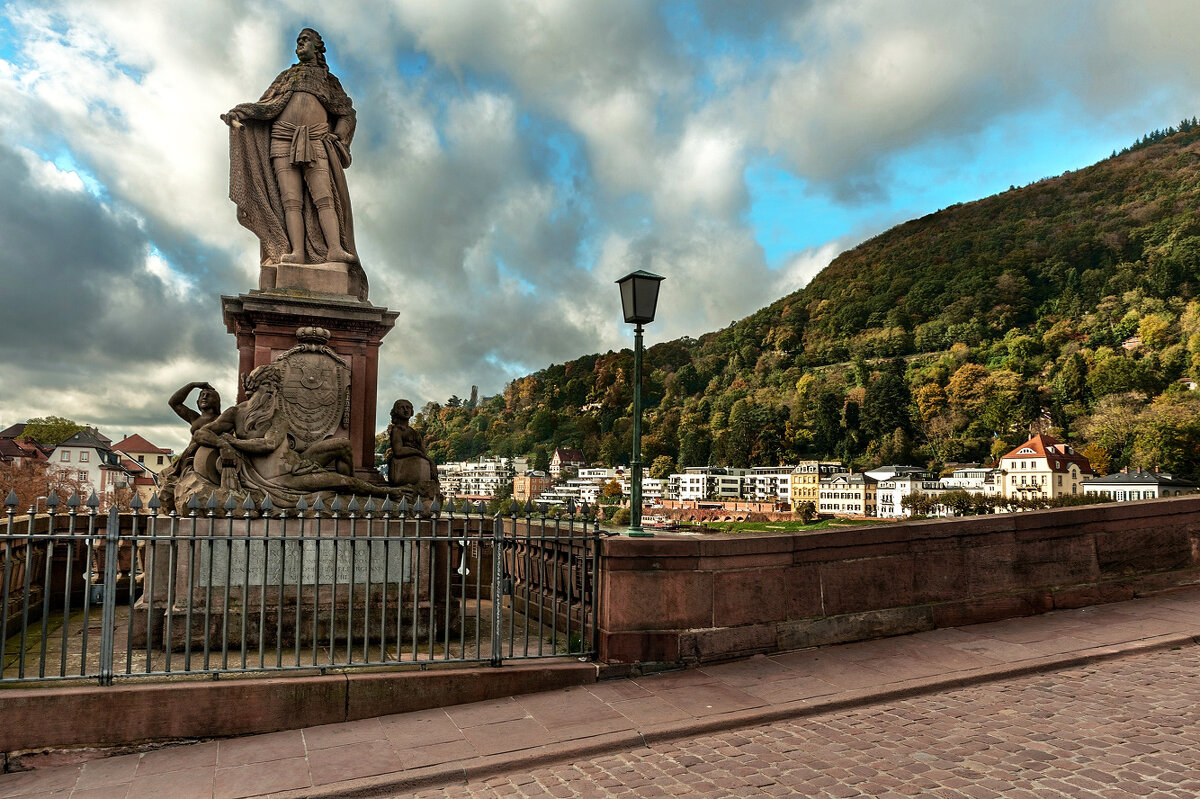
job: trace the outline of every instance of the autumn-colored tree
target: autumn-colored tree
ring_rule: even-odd
[[[45,509],[44,503],[38,503],[36,499],[49,497],[51,493],[57,494],[61,503],[65,503],[72,493],[79,493],[81,501],[86,500],[83,486],[73,470],[57,469],[51,468],[44,462],[30,462],[19,466],[9,463],[0,463],[0,502],[7,498],[11,490],[15,492],[18,500],[17,509],[22,512],[36,505],[43,513]]]
[[[946,394],[951,407],[969,418],[977,416],[982,410],[987,399],[987,388],[991,379],[988,370],[981,365],[973,363],[965,363],[955,372],[947,385]]]
[[[1101,445],[1094,443],[1090,443],[1081,450],[1081,454],[1087,458],[1093,469],[1096,474],[1102,476],[1110,473],[1110,457],[1108,451]]]
[[[651,478],[663,480],[668,478],[672,474],[678,472],[674,459],[668,455],[660,455],[654,459],[650,467],[649,472]]]

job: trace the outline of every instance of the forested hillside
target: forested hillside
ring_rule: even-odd
[[[1025,439],[1032,424],[1085,448],[1102,472],[1126,466],[1156,467],[1200,478],[1200,391],[1189,391],[1181,379],[1200,375],[1200,132],[1187,123],[1149,136],[1097,165],[904,223],[839,256],[805,287],[721,331],[652,346],[646,357],[643,461],[668,456],[678,465],[774,465],[806,458],[831,457],[859,465],[987,461]],[[444,406],[432,403],[416,418],[437,460],[460,460],[484,454],[543,456],[557,446],[578,446],[592,462],[626,463],[630,450],[632,352],[583,356],[513,381],[501,394],[472,405],[452,399]]]

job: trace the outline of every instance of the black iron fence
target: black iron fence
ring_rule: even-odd
[[[95,496],[84,503],[74,496],[62,507],[51,497],[45,514],[17,514],[16,497],[10,494],[0,544],[0,611],[5,623],[4,662],[0,682],[88,679],[107,685],[118,677],[265,672],[481,662],[498,665],[507,660],[563,656],[594,657],[596,648],[596,578],[598,525],[586,506],[554,518],[530,505],[506,518],[487,516],[483,506],[332,501],[283,511],[269,505],[194,503],[186,515],[160,513],[155,499],[144,509],[135,498],[132,511],[99,513]]]

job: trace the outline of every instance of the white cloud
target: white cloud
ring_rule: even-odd
[[[807,282],[838,250],[835,240],[797,253],[770,270],[751,221],[745,165],[776,154],[810,190],[828,192],[852,209],[860,197],[886,198],[898,158],[944,144],[941,160],[978,158],[979,132],[1051,104],[1081,114],[1079,125],[1144,132],[1198,112],[1200,17],[1187,2],[1012,2],[1000,4],[880,0],[815,4],[780,1],[736,5],[700,0],[688,26],[670,18],[688,8],[624,0],[377,0],[335,9],[303,2],[18,0],[0,9],[14,30],[16,59],[0,62],[0,175],[11,189],[4,234],[22,254],[0,264],[18,299],[3,331],[21,344],[0,363],[6,374],[0,422],[49,412],[173,435],[165,399],[179,384],[202,378],[233,391],[234,344],[221,323],[218,297],[256,286],[257,241],[237,223],[228,192],[227,131],[216,117],[236,103],[255,99],[292,59],[292,36],[303,25],[322,30],[332,62],[360,112],[349,181],[359,247],[375,301],[402,314],[382,350],[381,405],[403,392],[419,404],[478,386],[489,395],[522,370],[628,344],[613,279],[640,267],[668,276],[653,334],[658,340],[720,328]],[[851,226],[855,237],[873,234],[888,211],[877,206]],[[71,324],[50,324],[40,309],[56,303],[79,309]],[[81,173],[50,163],[65,151]]]

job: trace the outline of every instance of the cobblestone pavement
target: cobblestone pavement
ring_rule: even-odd
[[[419,792],[417,797],[645,797],[690,796],[953,797],[1023,799],[1054,797],[1200,797],[1200,647],[1185,647],[1000,682],[641,748],[624,753]]]

